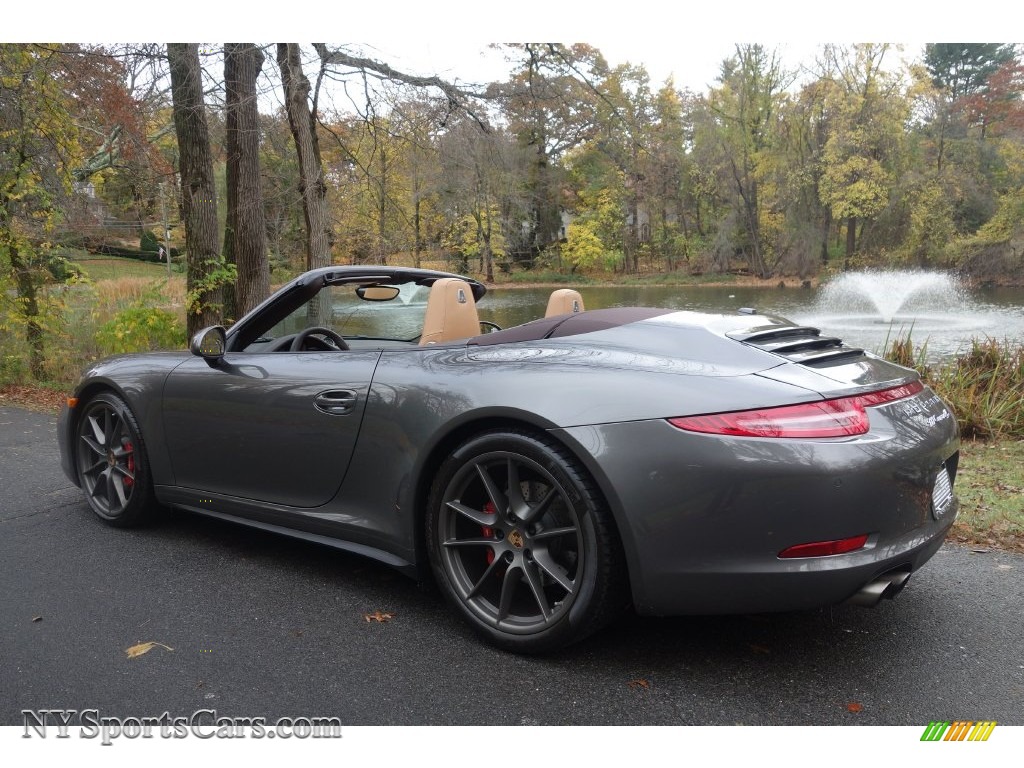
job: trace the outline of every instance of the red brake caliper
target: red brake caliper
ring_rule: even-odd
[[[494,515],[497,511],[492,502],[488,501],[483,507],[483,511]],[[493,538],[494,534],[494,529],[483,525],[482,530],[483,537]],[[490,548],[486,552],[486,557],[488,565],[493,563],[495,556],[494,550]]]
[[[125,442],[124,447],[127,455],[126,462],[127,470],[134,475],[135,469],[134,450],[131,442]],[[131,477],[124,477],[123,482],[124,486],[129,487],[133,485],[134,481]]]

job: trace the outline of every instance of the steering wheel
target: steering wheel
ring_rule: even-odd
[[[502,330],[500,326],[493,322],[485,320],[480,320],[479,322],[482,329],[484,328],[489,329],[485,332],[490,333]]]
[[[290,352],[302,351],[303,346],[308,338],[315,335],[322,336],[335,346],[339,350],[350,350],[349,346],[342,336],[338,334],[330,328],[317,326],[304,329],[295,335],[291,342],[289,349]]]

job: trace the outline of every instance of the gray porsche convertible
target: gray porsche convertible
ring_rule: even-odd
[[[114,527],[146,523],[171,506],[356,552],[436,582],[458,612],[489,642],[520,653],[549,651],[588,636],[628,607],[649,615],[784,611],[816,608],[849,600],[866,606],[895,595],[940,546],[958,510],[953,490],[959,453],[955,418],[915,373],[807,327],[749,309],[723,315],[638,307],[588,310],[576,290],[554,291],[544,317],[505,330],[480,319],[477,306],[487,290],[479,281],[439,272],[387,267],[331,267],[308,272],[285,286],[229,330],[216,326],[197,333],[189,351],[122,356],[98,362],[86,372],[59,418],[62,469],[83,491],[94,514]]]

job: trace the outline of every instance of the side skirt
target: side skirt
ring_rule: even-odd
[[[208,517],[222,520],[286,536],[319,544],[373,559],[392,567],[404,574],[418,580],[421,572],[414,564],[387,551],[366,545],[316,533],[234,515],[189,504],[170,502],[173,507]]]

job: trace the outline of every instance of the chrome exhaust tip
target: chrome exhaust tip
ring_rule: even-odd
[[[883,599],[893,599],[903,589],[910,577],[910,572],[905,570],[899,570],[885,573],[876,577],[855,593],[847,602],[864,607],[874,607]]]

